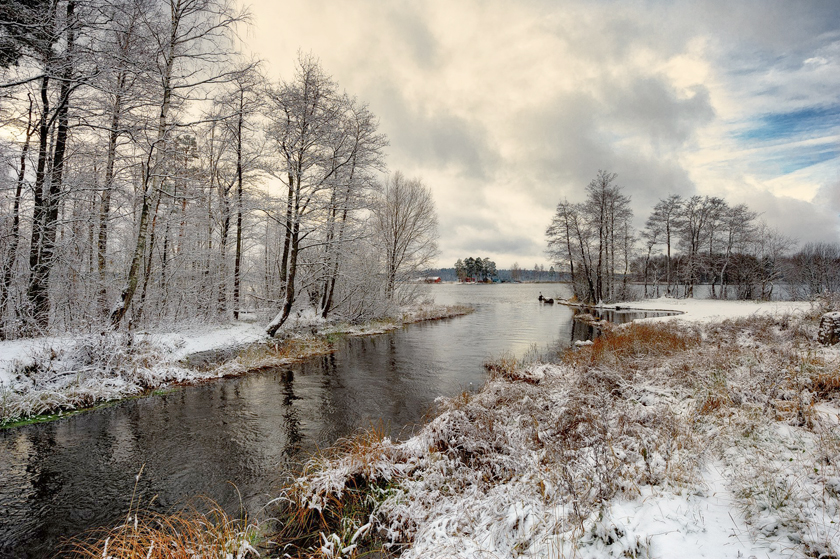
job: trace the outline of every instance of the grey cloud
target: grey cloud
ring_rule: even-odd
[[[519,260],[521,264],[530,259],[538,258],[541,263],[545,259],[534,255],[542,255],[546,249],[543,236],[535,237],[523,235],[501,233],[496,227],[484,229],[466,229],[449,226],[441,229],[441,266],[451,266],[458,258],[475,257],[488,257],[496,262],[499,267],[509,267],[512,262]]]
[[[439,62],[439,45],[434,36],[424,21],[423,14],[419,13],[417,6],[409,3],[399,4],[400,9],[391,9],[389,16],[395,27],[396,34],[406,47],[414,62],[420,67],[426,69],[430,68]]]
[[[840,228],[840,181],[829,184],[826,184],[821,187],[816,194],[812,202],[815,206],[824,208],[828,211],[832,211],[838,219],[838,225]]]
[[[585,188],[601,168],[618,174],[618,182],[625,187],[625,193],[631,196],[637,216],[645,212],[661,198],[673,193],[688,195],[695,193],[695,186],[676,159],[664,156],[653,158],[615,146],[611,140],[612,133],[608,120],[599,115],[600,106],[589,97],[576,95],[566,95],[558,98],[548,109],[536,110],[523,120],[523,135],[529,138],[532,146],[531,161],[534,179],[527,189],[535,198],[553,205],[565,197],[572,201],[582,201]],[[655,126],[668,131],[680,142],[693,130],[692,117],[683,117],[678,107],[666,112]],[[688,111],[705,112],[689,106]]]
[[[333,27],[334,35],[315,38],[325,52],[331,52],[339,81],[370,106],[381,122],[380,130],[389,136],[388,161],[391,168],[435,178],[440,200],[462,208],[440,208],[441,246],[446,255],[488,254],[503,266],[502,253],[521,261],[542,257],[544,242],[532,214],[551,209],[561,198],[582,201],[585,187],[600,168],[614,172],[632,200],[636,226],[640,228],[656,201],[670,194],[718,193],[742,175],[755,173],[750,164],[759,158],[736,138],[724,135],[761,114],[835,102],[840,58],[840,14],[835,1],[802,3],[783,0],[639,0],[628,4],[605,0],[534,0],[511,7],[501,2],[479,3],[481,13],[453,4],[453,17],[475,17],[478,25],[463,29],[429,14],[432,9],[447,9],[444,4],[390,3],[356,0],[344,7],[362,13],[357,27],[343,27],[339,17]],[[768,222],[799,238],[837,238],[838,184],[824,186],[812,204],[756,191],[742,200],[762,213]],[[687,99],[655,68],[639,68],[640,59],[660,64],[679,54],[695,58],[708,66],[712,100],[731,121],[715,116],[709,90],[699,85]],[[409,84],[452,76],[452,63],[499,70],[497,90],[457,84],[467,99],[450,99],[431,88],[411,92]],[[475,44],[486,44],[500,13],[509,14],[511,28],[531,28],[534,41],[498,46],[503,52],[470,50],[470,43],[446,41],[448,32],[477,33]],[[516,71],[505,73],[512,60],[536,71],[549,67],[545,79],[531,82],[553,90],[516,90]],[[515,101],[509,114],[502,110],[489,115],[479,112],[508,97]],[[319,10],[305,12],[316,22],[333,12],[325,2]],[[717,126],[706,128],[702,145],[693,143],[698,131],[712,121]],[[553,65],[555,46],[570,63]],[[507,218],[523,222],[520,231],[501,224]],[[457,44],[460,51],[444,52],[443,44]],[[711,181],[694,186],[692,175]],[[828,64],[804,63],[818,56]],[[464,110],[470,106],[479,108],[475,115]],[[495,200],[490,192],[506,192]]]
[[[490,235],[484,234],[476,238],[469,238],[459,244],[461,248],[471,255],[479,254],[483,255],[490,254],[531,254],[542,251],[545,248],[542,239],[534,239],[530,237],[520,236],[505,236],[493,231]]]
[[[628,84],[618,83],[604,89],[612,92],[610,97],[611,109],[604,126],[609,127],[611,120],[629,127],[637,134],[646,137],[656,146],[671,149],[678,147],[691,138],[697,128],[712,121],[715,115],[707,88],[698,85],[694,87],[693,96],[686,99],[679,98],[674,90],[659,78],[647,76],[638,76]]]
[[[386,82],[379,82],[374,90],[369,91],[372,110],[381,118],[381,130],[388,135],[391,147],[389,151],[398,159],[410,161],[414,164],[442,167],[453,166],[466,175],[483,179],[491,174],[498,158],[487,141],[483,125],[451,113],[438,111],[427,113],[419,108],[411,107],[398,87]]]
[[[840,219],[837,208],[831,208],[804,201],[782,196],[775,196],[771,193],[757,191],[751,193],[749,199],[743,200],[753,210],[761,213],[761,217],[770,225],[777,228],[780,232],[797,240],[801,245],[808,242],[815,241],[837,240],[840,236]]]

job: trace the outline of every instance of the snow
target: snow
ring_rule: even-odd
[[[267,339],[264,326],[260,323],[246,323],[240,322],[221,325],[209,328],[192,326],[187,329],[170,332],[150,333],[145,334],[141,337],[167,349],[168,356],[174,360],[179,360],[192,354],[212,350],[217,350],[259,342]]]
[[[439,414],[411,439],[397,444],[389,440],[355,445],[352,453],[314,461],[286,496],[302,505],[324,509],[361,477],[373,486],[388,487],[368,522],[373,522],[372,531],[402,549],[401,558],[619,557],[762,558],[837,556],[840,549],[840,437],[836,431],[838,406],[817,384],[840,372],[840,354],[819,349],[814,341],[815,315],[808,304],[699,302],[678,305],[689,312],[667,326],[666,335],[683,336],[687,344],[662,344],[660,354],[631,337],[615,351],[604,345],[595,364],[587,358],[550,364],[537,363],[498,373],[479,393],[440,402]],[[349,543],[336,533],[324,536],[338,550]],[[668,309],[661,301],[651,301],[647,309]],[[575,352],[592,352],[592,346],[579,346]],[[751,316],[747,321],[719,321]]]
[[[155,346],[168,361],[178,361],[191,354],[211,350],[220,349],[253,343],[267,338],[261,323],[231,323],[203,327],[191,324],[177,331],[145,332],[138,333],[134,338],[139,342],[147,342]],[[76,336],[29,338],[14,340],[0,341],[0,384],[10,385],[15,375],[15,369],[31,365],[37,352],[47,348],[59,351],[69,349],[74,342],[85,335],[81,334]]]
[[[698,486],[690,491],[671,492],[652,486],[641,487],[639,497],[630,501],[619,500],[611,503],[598,529],[603,534],[612,533],[615,541],[612,545],[583,545],[579,557],[621,557],[626,550],[632,550],[640,543],[650,557],[678,557],[686,559],[710,558],[715,559],[758,557],[767,558],[790,558],[790,552],[768,542],[758,543],[753,541],[748,524],[737,508],[737,504],[717,464],[711,464],[704,471]],[[603,535],[599,543],[605,541]]]
[[[13,370],[18,366],[27,364],[32,361],[30,356],[34,353],[36,348],[47,344],[56,346],[62,343],[58,338],[33,338],[28,339],[24,339],[5,341],[0,341],[0,385],[11,383],[13,376]]]
[[[682,320],[694,322],[707,322],[720,320],[744,318],[752,316],[769,315],[777,316],[785,314],[800,314],[810,311],[813,305],[809,302],[795,301],[739,301],[708,299],[680,299],[665,297],[621,303],[614,305],[604,305],[607,309],[619,306],[625,309],[634,309],[656,311],[677,311],[683,314],[661,317],[656,317],[641,319],[646,321],[661,322],[675,320]]]

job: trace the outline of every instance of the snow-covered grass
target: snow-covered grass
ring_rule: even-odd
[[[711,309],[664,323],[639,323],[609,330],[593,344],[568,351],[554,363],[517,363],[508,357],[488,364],[492,378],[480,392],[441,401],[438,414],[413,438],[399,443],[380,436],[362,436],[343,451],[313,459],[302,476],[281,497],[286,520],[279,536],[291,555],[331,557],[352,556],[379,546],[404,558],[469,557],[840,557],[840,434],[837,430],[840,377],[840,351],[815,345],[818,309],[797,308],[793,314],[776,314],[782,309],[753,306],[747,318],[711,321]],[[304,537],[282,539],[304,518]],[[744,314],[717,302],[715,313]]]
[[[192,324],[178,330],[127,334],[119,332],[17,340],[0,342],[0,426],[28,418],[94,406],[102,402],[140,395],[171,386],[242,374],[251,370],[280,365],[330,351],[330,338],[338,334],[363,335],[384,332],[414,322],[470,313],[471,308],[423,305],[405,309],[397,316],[359,325],[330,324],[310,313],[294,314],[276,339],[268,339],[261,323],[251,322],[200,326]],[[227,359],[201,367],[189,366],[187,358],[195,353],[231,349]]]

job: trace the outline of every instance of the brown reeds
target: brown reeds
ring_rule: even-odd
[[[484,368],[488,371],[491,380],[497,380],[501,379],[510,380],[517,378],[516,372],[520,366],[519,362],[516,359],[511,353],[505,353],[498,357],[484,362]]]
[[[700,336],[689,327],[635,322],[621,328],[609,328],[589,346],[584,346],[579,349],[567,351],[564,360],[580,365],[608,365],[627,364],[628,360],[641,357],[668,356],[700,345]]]
[[[210,512],[202,513],[193,507],[179,512],[164,514],[141,510],[136,503],[137,487],[145,466],[143,465],[135,478],[135,483],[125,521],[115,527],[96,530],[82,537],[70,541],[58,552],[57,557],[85,559],[103,558],[114,559],[190,559],[217,558],[244,559],[250,556],[260,556],[254,545],[257,538],[257,526],[244,519],[233,519],[216,503],[208,499],[203,500]]]
[[[256,528],[245,520],[233,519],[216,505],[207,513],[201,513],[195,510],[166,514],[135,511],[127,517],[126,522],[116,527],[93,535],[92,541],[78,541],[68,544],[60,556],[83,559],[90,559],[106,557],[116,559],[182,559],[229,557],[240,559],[250,556],[258,556],[252,540],[256,537]]]

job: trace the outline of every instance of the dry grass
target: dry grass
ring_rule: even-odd
[[[422,321],[436,320],[465,315],[474,312],[474,307],[467,305],[451,305],[449,306],[428,306],[412,309],[402,314],[401,319],[402,323],[407,324]]]
[[[505,353],[494,359],[490,359],[484,363],[484,367],[488,372],[490,376],[490,380],[497,380],[502,379],[509,380],[513,380],[517,378],[516,372],[520,368],[520,364],[513,354],[509,353]]]
[[[143,472],[144,465],[136,476],[128,513],[124,522],[113,528],[94,531],[83,537],[69,541],[55,556],[82,559],[104,558],[109,559],[205,559],[243,559],[247,557],[260,555],[254,546],[259,537],[258,526],[249,522],[247,518],[233,519],[216,503],[208,499],[201,500],[209,512],[203,513],[194,507],[170,515],[141,510],[135,503],[138,483]]]
[[[579,349],[567,351],[562,360],[578,365],[599,366],[608,366],[627,365],[628,360],[646,357],[666,356],[685,351],[699,346],[701,342],[699,334],[689,327],[670,324],[666,327],[651,323],[633,323],[621,328],[609,328],[589,346],[584,346]]]
[[[542,518],[565,506],[566,514],[553,529],[583,534],[585,525],[617,494],[633,497],[643,494],[642,486],[691,487],[701,478],[705,461],[726,461],[726,474],[745,516],[758,527],[761,519],[774,514],[789,533],[802,535],[803,549],[831,550],[837,537],[836,526],[815,524],[816,514],[834,515],[840,495],[838,472],[840,437],[816,413],[814,403],[839,393],[838,359],[814,346],[814,317],[753,318],[701,326],[641,323],[610,329],[591,346],[568,351],[559,364],[524,363],[507,354],[484,364],[492,379],[479,393],[465,393],[444,402],[412,444],[396,445],[384,439],[384,432],[369,431],[346,441],[315,460],[280,505],[279,551],[296,557],[361,556],[364,551],[381,550],[387,541],[391,552],[411,541],[410,555],[415,558],[436,549],[420,535],[432,509],[451,517],[447,535],[459,539],[461,521],[474,533],[491,537],[507,529],[485,512],[508,500],[546,507],[536,516]],[[527,548],[529,539],[514,544],[515,551]],[[435,550],[431,555],[444,558],[448,553]]]
[[[327,354],[334,349],[325,337],[317,336],[304,337],[273,341],[265,344],[253,344],[241,351],[237,357],[238,365],[247,370],[273,366],[280,363],[300,360],[315,355]]]
[[[382,457],[383,444],[386,440],[387,428],[379,424],[339,442],[320,452],[307,463],[303,475],[297,483],[287,488],[284,495],[276,501],[276,529],[272,535],[273,548],[286,557],[301,558],[335,556],[355,558],[375,552],[384,554],[383,542],[370,530],[375,506],[388,492],[390,483],[375,472],[377,463]],[[311,478],[324,471],[329,463],[337,461],[347,463],[352,474],[341,480],[341,486],[322,493],[318,506],[313,506],[307,477]]]
[[[208,514],[194,510],[167,515],[149,512],[135,512],[127,517],[125,523],[96,535],[93,542],[76,542],[69,545],[59,556],[83,559],[90,559],[106,557],[116,559],[156,559],[241,558],[259,555],[251,543],[257,535],[255,526],[249,524],[244,520],[233,519],[215,505]]]

